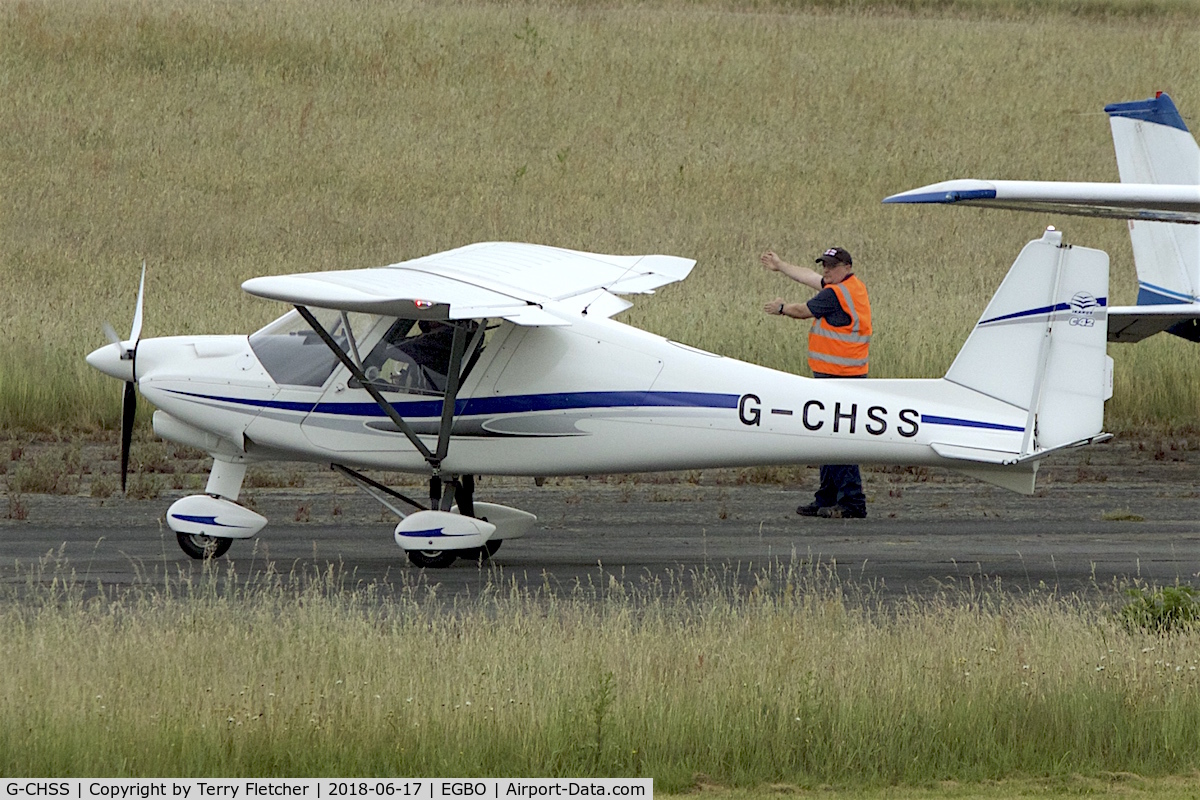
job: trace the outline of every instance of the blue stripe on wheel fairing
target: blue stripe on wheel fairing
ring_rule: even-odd
[[[217,522],[215,515],[207,516],[176,514],[171,514],[173,518],[181,521],[217,527],[232,528],[244,528],[248,526],[231,525],[226,523]]]
[[[407,538],[466,538],[479,535],[477,533],[455,534],[449,534],[444,532],[444,528],[437,528],[428,530],[412,531],[401,531],[397,535]]]
[[[559,393],[461,399],[456,402],[455,416],[490,415],[591,408],[660,407],[737,409],[739,395],[693,392],[660,392],[626,391],[622,392],[589,392]],[[174,393],[183,396],[257,408],[358,417],[382,417],[385,413],[373,402],[321,403],[261,400],[183,392]],[[396,402],[391,405],[405,418],[441,417],[442,401],[438,400]]]
[[[981,421],[922,414],[921,419],[922,424],[942,425],[1017,432],[1023,432],[1025,428],[1021,427]]]

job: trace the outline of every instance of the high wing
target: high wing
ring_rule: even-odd
[[[1200,224],[1200,186],[1093,182],[1065,182],[959,179],[932,184],[884,198],[884,203],[931,204],[953,204],[1025,211],[1049,211],[1069,215],[1196,224]]]
[[[453,319],[504,318],[520,325],[566,325],[579,314],[608,317],[632,305],[616,295],[645,293],[688,276],[696,261],[667,255],[620,256],[596,254],[534,244],[497,242],[475,244],[383,267],[259,277],[244,282],[242,288],[250,294],[298,305],[403,317]]]

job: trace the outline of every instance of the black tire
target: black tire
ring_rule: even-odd
[[[443,569],[451,566],[458,557],[460,551],[447,550],[443,551],[431,551],[409,550],[406,551],[409,561],[415,566],[420,568]]]
[[[461,551],[461,557],[477,563],[485,562],[499,550],[503,540],[489,540],[481,547],[469,550]]]
[[[199,560],[208,560],[221,557],[228,551],[232,544],[232,538],[214,537],[203,534],[193,534],[177,533],[177,540],[181,548],[189,557]]]

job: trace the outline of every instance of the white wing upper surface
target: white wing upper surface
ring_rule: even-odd
[[[1060,214],[1196,224],[1200,222],[1200,186],[1182,185],[957,179],[924,186],[884,198],[884,203],[937,204],[971,205],[1013,210],[1052,211]]]
[[[656,288],[686,278],[696,261],[668,255],[619,256],[588,253],[541,245],[520,243],[479,243],[379,268],[305,273],[254,278],[243,283],[243,289],[253,295],[299,305],[398,316],[431,316],[449,319],[504,318],[523,325],[564,325],[580,314],[608,317],[631,305],[616,294],[651,293]]]

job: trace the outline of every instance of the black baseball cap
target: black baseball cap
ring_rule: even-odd
[[[852,259],[850,253],[841,247],[835,247],[825,250],[824,253],[816,259],[816,263],[826,264],[827,263],[835,265],[840,264],[852,265]]]

